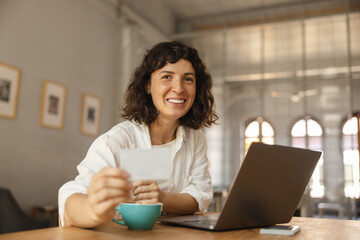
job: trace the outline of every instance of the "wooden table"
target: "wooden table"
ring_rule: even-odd
[[[342,220],[328,219],[310,218],[294,217],[289,225],[301,225],[301,231],[293,236],[267,235],[262,235],[258,233],[260,228],[219,232],[214,232],[202,230],[172,226],[159,223],[154,226],[153,230],[143,231],[136,230],[131,230],[112,222],[106,223],[94,229],[84,229],[73,227],[66,227],[62,228],[58,227],[14,233],[4,234],[0,235],[0,239],[12,240],[17,239],[32,239],[43,240],[47,239],[66,240],[103,240],[138,239],[179,239],[183,240],[198,239],[204,239],[208,240],[217,239],[254,239],[258,240],[269,239],[278,239],[305,240],[309,239],[324,240],[360,240],[360,221],[352,220]]]

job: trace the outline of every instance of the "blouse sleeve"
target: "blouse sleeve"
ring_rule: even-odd
[[[180,192],[183,193],[187,193],[193,197],[198,203],[199,209],[201,212],[205,212],[212,199],[213,193],[212,183],[210,174],[209,169],[209,165],[207,155],[207,146],[206,139],[204,135],[201,131],[197,131],[198,133],[195,139],[194,144],[194,149],[195,149],[193,162],[189,174],[189,178],[190,184]]]
[[[78,176],[72,181],[66,183],[59,189],[58,198],[59,216],[61,220],[62,226],[66,226],[64,218],[64,214],[66,201],[72,194],[77,193],[81,193],[86,194],[92,176],[103,168],[108,167],[115,167],[116,165],[115,157],[113,152],[104,139],[104,137],[98,137],[93,143],[90,147],[85,158],[83,160],[77,167],[78,172]]]

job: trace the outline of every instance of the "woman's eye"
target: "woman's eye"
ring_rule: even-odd
[[[189,77],[185,77],[185,81],[188,82],[193,82],[195,80],[193,78]]]
[[[165,75],[161,78],[167,80],[168,78],[169,80],[171,76],[169,75]]]

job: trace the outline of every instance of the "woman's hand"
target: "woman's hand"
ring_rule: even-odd
[[[163,209],[165,212],[177,214],[192,214],[199,210],[197,201],[190,195],[186,193],[174,193],[170,192],[160,191],[157,182],[154,180],[140,180],[132,182],[133,188],[132,192],[136,199],[134,200],[147,203],[153,203],[158,202],[163,203]]]
[[[162,198],[163,192],[159,190],[158,183],[154,180],[137,180],[132,183],[133,188],[132,192],[135,197],[135,201],[139,201],[149,203],[162,202]]]
[[[92,212],[93,220],[99,224],[113,218],[116,211],[115,207],[122,202],[129,201],[130,197],[130,190],[132,189],[132,185],[126,180],[129,178],[129,174],[124,170],[117,168],[110,167],[103,169],[93,176],[87,191],[88,199]]]

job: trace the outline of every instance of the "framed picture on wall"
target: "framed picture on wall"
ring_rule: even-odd
[[[101,104],[101,99],[98,97],[94,95],[86,93],[84,93],[82,97],[82,112],[81,121],[80,132],[85,135],[92,136],[97,136],[99,133],[100,120]]]
[[[41,126],[55,129],[60,130],[63,128],[64,122],[65,109],[66,99],[66,92],[67,90],[65,85],[49,80],[45,80],[43,84],[42,103],[40,121]]]
[[[19,87],[20,75],[21,71],[17,68],[0,62],[0,117],[12,119],[16,118],[16,113],[18,98],[18,91]]]

